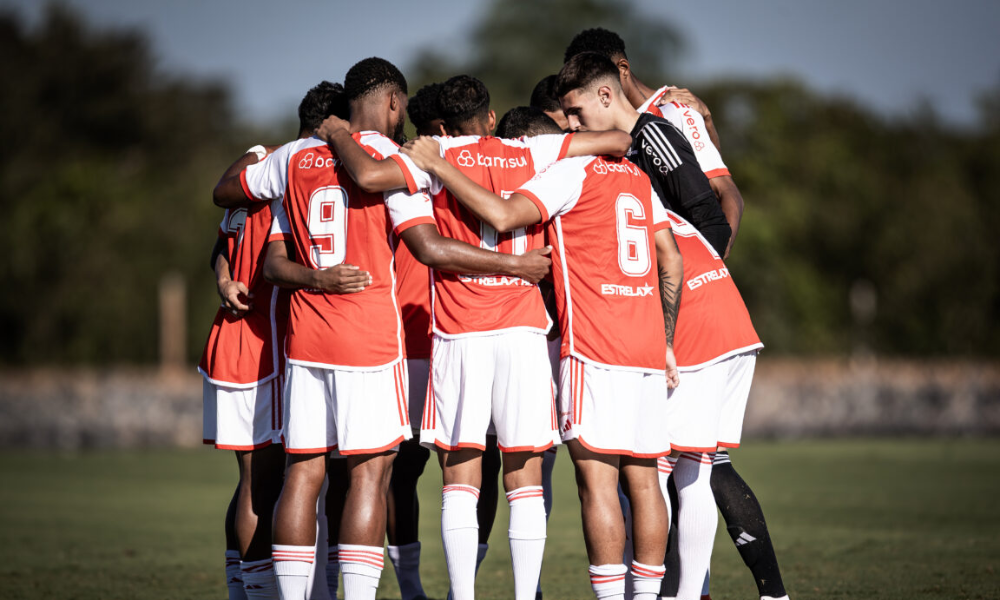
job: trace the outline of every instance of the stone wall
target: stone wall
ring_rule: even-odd
[[[805,437],[865,435],[1000,435],[1000,364],[985,362],[930,362],[870,361],[859,365],[841,361],[794,361],[764,358],[759,361],[745,421],[745,437]],[[0,372],[0,447],[79,449],[83,448],[192,447],[201,444],[201,377],[193,371],[165,375],[154,370],[42,370]]]

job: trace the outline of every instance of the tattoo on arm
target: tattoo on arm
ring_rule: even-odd
[[[672,346],[676,327],[676,323],[681,297],[682,279],[661,268],[659,271],[659,285],[664,319],[666,339],[668,346]]]

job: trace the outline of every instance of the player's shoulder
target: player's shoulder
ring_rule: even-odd
[[[663,116],[655,115],[651,113],[642,113],[634,128],[637,136],[645,137],[658,136],[656,137],[668,136],[668,138],[678,138],[683,139],[683,134],[673,122]]]
[[[394,154],[398,153],[399,145],[391,139],[380,132],[369,130],[355,133],[353,138],[378,160]]]
[[[432,136],[444,150],[468,148],[481,146],[482,140],[489,139],[473,135],[465,135],[461,136]]]

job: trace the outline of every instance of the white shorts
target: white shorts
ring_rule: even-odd
[[[284,400],[284,425],[283,435],[286,452],[301,454],[323,453],[336,449],[340,455],[371,454],[393,449],[401,442],[412,437],[408,416],[406,362],[402,361],[380,371],[358,371],[321,368],[289,364],[286,373]]]
[[[279,377],[274,377],[259,386],[240,388],[214,384],[203,378],[203,442],[225,450],[249,451],[275,443],[281,443],[281,403],[280,398],[281,382]]]
[[[539,333],[524,331],[507,331],[495,335],[473,336],[451,339],[434,335],[431,381],[423,413],[420,442],[425,446],[451,450],[466,448],[484,449],[486,436],[492,419],[500,450],[504,452],[541,452],[559,442],[553,384],[547,353],[545,336]]]
[[[426,398],[430,371],[430,359],[407,359],[408,383],[408,415],[413,435],[419,435],[421,419]]]
[[[744,414],[754,371],[757,349],[744,353],[738,354],[695,371],[684,371],[680,373],[680,386],[670,391],[668,425],[672,449],[691,452],[714,452],[717,447],[738,447],[740,443]]]
[[[666,429],[667,407],[666,375],[605,368],[584,362],[574,357],[566,357],[561,360],[560,383],[560,429],[563,441],[578,439],[584,447],[596,453],[625,455],[641,458],[652,458],[670,454],[670,440]]]

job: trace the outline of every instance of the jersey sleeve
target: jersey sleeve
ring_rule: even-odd
[[[521,138],[531,153],[533,163],[537,171],[543,170],[550,165],[566,157],[570,143],[574,134],[550,134]]]
[[[439,189],[440,185],[436,177],[418,168],[415,164],[409,157],[402,153],[398,152],[388,157],[392,160],[396,162],[403,173],[407,186],[407,191],[411,194],[415,194],[422,189]],[[441,148],[441,157],[445,149]]]
[[[652,212],[654,227],[654,231],[671,228],[669,216],[665,207],[655,190],[651,187]]]
[[[292,144],[286,144],[257,163],[249,166],[241,172],[240,179],[244,192],[250,200],[260,202],[268,202],[283,197],[286,190],[288,178],[288,165]]]
[[[288,240],[292,239],[292,232],[288,218],[283,205],[283,199],[280,198],[271,202],[272,222],[268,238],[268,242],[277,241]]]
[[[385,203],[388,209],[394,232],[397,237],[408,228],[422,224],[434,224],[433,207],[430,196],[423,192],[412,194],[401,191],[394,191],[384,193]]]
[[[671,102],[661,107],[661,111],[664,117],[678,127],[693,149],[698,164],[708,179],[721,176],[728,176],[730,173],[719,152],[711,140],[702,115],[689,106]]]
[[[566,159],[556,162],[547,169],[538,174],[514,192],[528,198],[540,211],[543,223],[572,209],[580,197],[586,172],[585,167],[595,157],[587,157],[578,159]]]

